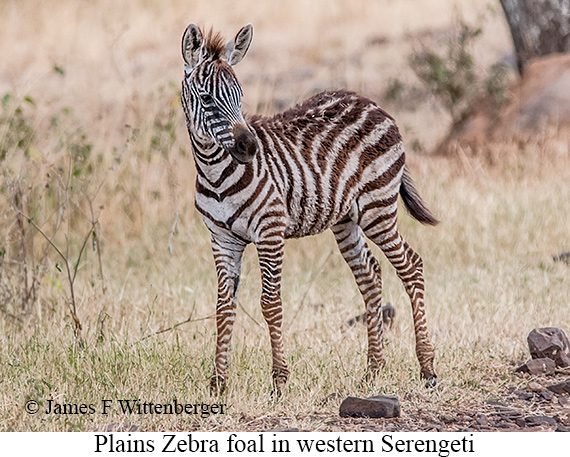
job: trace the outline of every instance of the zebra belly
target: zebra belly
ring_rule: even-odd
[[[355,199],[352,198],[335,204],[335,200],[325,201],[321,198],[308,198],[305,195],[304,198],[299,198],[292,204],[288,204],[288,217],[286,223],[285,238],[299,238],[319,234],[327,230],[344,218],[356,207],[354,203]]]

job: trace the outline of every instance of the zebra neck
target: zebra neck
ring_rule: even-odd
[[[237,163],[228,152],[213,142],[202,142],[192,134],[191,138],[193,147],[193,153],[197,171],[197,179],[199,184],[202,189],[207,189],[212,192],[219,194],[232,185],[243,173],[245,167]]]

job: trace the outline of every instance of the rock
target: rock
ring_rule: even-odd
[[[498,428],[508,429],[513,427],[514,423],[510,422],[503,422],[499,423],[495,426]]]
[[[558,395],[570,394],[570,379],[568,379],[563,382],[547,386],[547,389],[553,392]]]
[[[558,424],[558,425],[555,431],[558,432],[570,432],[570,430],[568,428],[561,424]]]
[[[520,427],[521,428],[525,428],[526,426],[526,422],[524,418],[516,418],[515,421],[516,425]]]
[[[505,402],[498,398],[490,398],[486,400],[486,403],[490,405],[493,405],[505,407],[508,405]]]
[[[564,332],[560,329],[555,327],[549,327],[545,328],[536,328],[531,331],[527,339],[532,359],[549,358],[555,361],[556,366],[563,367],[570,366],[570,343]]]
[[[441,432],[443,428],[441,424],[429,424],[424,427],[422,427],[422,431],[428,432],[433,431],[437,432]]]
[[[520,410],[516,409],[500,407],[496,407],[497,411],[491,414],[495,415],[493,416],[498,416],[504,419],[510,419],[522,417],[522,413]]]
[[[524,364],[519,367],[515,370],[516,372],[529,373],[534,376],[543,375],[554,375],[556,367],[556,363],[552,359],[548,358],[536,358],[528,361]]]
[[[567,264],[568,265],[570,265],[570,251],[566,251],[554,256],[553,259],[556,262],[563,262]]]
[[[439,415],[439,418],[443,423],[450,424],[455,422],[456,420],[456,419],[453,415],[445,414],[446,413]]]
[[[554,397],[554,393],[551,391],[547,389],[543,389],[540,393],[540,397],[545,401],[550,402],[552,401]]]
[[[546,416],[540,415],[542,416],[529,416],[525,418],[526,425],[530,427],[538,426],[543,425],[555,426],[557,425],[557,421],[553,418]]]
[[[534,395],[531,393],[525,390],[518,390],[514,391],[514,393],[519,399],[524,400],[530,400],[534,398]]]
[[[529,383],[527,387],[529,391],[534,392],[540,392],[545,389],[544,388],[542,385],[536,382],[529,382]]]
[[[563,407],[567,407],[570,406],[570,400],[568,397],[564,396],[560,397],[558,397],[558,401],[559,405]]]
[[[477,425],[485,427],[489,426],[489,421],[486,415],[484,414],[479,414],[477,418],[476,423]]]
[[[353,397],[348,397],[341,403],[339,412],[341,417],[358,417],[381,418],[391,418],[400,416],[400,406],[398,398],[397,396],[380,395],[364,399]]]

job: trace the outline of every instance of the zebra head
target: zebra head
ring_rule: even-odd
[[[185,64],[185,74],[183,82],[182,100],[190,133],[205,141],[209,140],[224,149],[239,163],[244,164],[252,161],[258,149],[257,141],[249,129],[241,111],[241,103],[242,89],[231,66],[240,62],[247,52],[253,36],[253,26],[249,24],[242,28],[232,40],[225,44],[221,36],[210,31],[205,37],[196,24],[191,23],[187,27],[182,40],[182,53]]]

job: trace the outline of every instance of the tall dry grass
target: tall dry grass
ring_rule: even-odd
[[[362,312],[362,300],[330,234],[287,242],[284,270],[285,345],[293,375],[284,396],[276,402],[271,398],[269,341],[259,306],[260,283],[255,251],[249,247],[245,255],[231,360],[227,415],[207,418],[108,415],[27,415],[21,407],[27,401],[98,404],[104,399],[140,398],[150,401],[214,401],[207,389],[215,343],[213,319],[216,281],[207,232],[193,208],[194,168],[178,97],[181,70],[179,39],[188,21],[218,28],[228,36],[253,21],[256,35],[249,55],[236,69],[244,90],[247,110],[270,113],[320,89],[340,86],[360,91],[380,102],[388,80],[396,75],[413,84],[406,58],[418,38],[446,32],[458,10],[472,21],[493,2],[390,1],[312,2],[297,0],[281,4],[237,1],[97,2],[7,1],[0,2],[0,48],[3,58],[0,81],[2,104],[0,141],[8,150],[0,165],[0,237],[2,297],[0,327],[0,430],[100,430],[113,423],[130,422],[144,429],[256,430],[280,425],[315,430],[335,430],[338,402],[321,403],[331,393],[361,396],[383,392],[400,395],[405,413],[414,409],[449,411],[480,405],[507,385],[523,382],[512,376],[512,368],[525,358],[525,337],[534,326],[555,325],[570,330],[568,267],[552,261],[552,255],[570,248],[570,162],[568,144],[546,134],[524,150],[513,144],[492,147],[493,168],[486,159],[469,156],[454,161],[409,153],[410,166],[421,193],[443,223],[435,229],[422,227],[401,212],[400,229],[425,260],[429,324],[437,350],[436,368],[442,380],[439,390],[428,392],[421,386],[413,346],[413,327],[408,300],[392,269],[377,250],[384,271],[384,297],[397,308],[397,319],[387,335],[388,367],[375,384],[362,384],[366,349],[365,329],[346,322]],[[449,126],[445,113],[431,99],[412,110],[389,106],[402,128],[407,145],[415,136],[429,148]],[[60,260],[47,240],[27,221],[29,216],[72,261],[79,257],[75,293],[86,347],[78,347],[69,306],[69,286]],[[492,15],[475,55],[483,66],[510,52],[507,31],[500,15]],[[36,294],[24,303],[21,293],[34,285]],[[80,250],[86,234],[90,235],[85,251]]]

